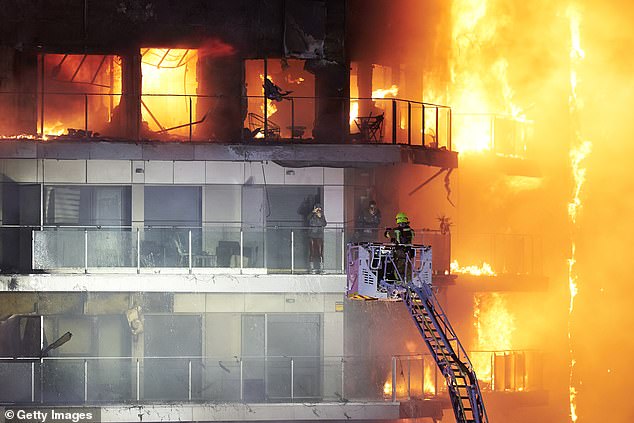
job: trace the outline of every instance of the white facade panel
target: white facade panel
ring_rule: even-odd
[[[344,220],[344,186],[324,186],[324,212],[326,213],[327,219],[329,224],[343,224]]]
[[[188,312],[195,313],[199,313],[205,309],[206,295],[204,294],[178,293],[174,295],[174,304],[173,309],[175,313]]]
[[[284,175],[284,183],[288,185],[322,185],[324,182],[324,169],[320,167],[308,167],[306,168],[286,168]]]
[[[205,162],[197,161],[176,161],[174,164],[174,184],[205,184]]]
[[[48,159],[43,161],[43,173],[44,183],[86,183],[86,160],[60,160]]]
[[[245,310],[244,295],[241,293],[213,293],[206,295],[206,301],[205,310],[207,313],[222,312],[240,313]]]
[[[87,171],[87,183],[104,184],[130,184],[132,180],[131,162],[127,160],[88,160],[86,165]]]
[[[275,294],[245,294],[244,298],[245,300],[245,307],[244,311],[248,313],[259,312],[257,313],[270,312],[279,312],[284,309],[285,299],[285,295]]]
[[[272,162],[250,162],[245,164],[244,175],[244,183],[247,184],[284,184],[284,168]]]
[[[145,182],[145,161],[132,161],[132,182],[136,184],[141,184]]]
[[[2,171],[6,178],[15,182],[26,183],[38,182],[38,174],[37,169],[38,161],[35,159],[12,159],[10,160],[3,160],[3,164]]]
[[[323,295],[313,294],[285,294],[285,302],[284,311],[288,312],[309,313],[307,312],[320,313],[324,311],[324,299]]]
[[[242,184],[244,180],[244,162],[229,162],[209,161],[205,163],[205,171],[206,177],[205,182],[209,184]]]
[[[145,161],[145,183],[152,184],[174,184],[174,162],[170,161]]]
[[[344,185],[344,168],[324,168],[324,185]]]

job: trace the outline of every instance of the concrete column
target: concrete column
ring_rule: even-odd
[[[196,111],[196,122],[205,118],[204,122],[195,126],[193,130],[196,139],[209,139],[224,142],[236,142],[240,140],[247,110],[246,98],[241,97],[246,94],[244,82],[244,68],[242,58],[235,56],[221,58],[205,57],[200,57],[197,65],[198,75],[198,94],[212,97],[198,99]]]
[[[122,56],[122,96],[120,106],[120,119],[119,124],[125,137],[134,140],[138,139],[140,135],[141,115],[141,98],[142,86],[141,57],[139,49]]]
[[[0,94],[0,134],[5,135],[32,134],[37,133],[37,91],[38,83],[37,76],[38,62],[36,54],[16,50],[12,47],[0,46],[0,92],[9,92],[13,94]]]

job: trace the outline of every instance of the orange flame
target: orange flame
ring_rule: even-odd
[[[372,98],[384,98],[388,95],[395,97],[398,95],[399,89],[397,85],[392,85],[390,88],[373,90],[372,93]]]
[[[269,118],[279,110],[273,101],[273,100],[267,98],[266,100],[267,104],[267,113],[266,111],[267,118]],[[264,74],[259,74],[260,79],[262,82],[263,85],[264,83]],[[263,115],[264,113],[264,107],[263,103],[260,107],[260,110]],[[274,82],[271,76],[269,75],[268,74],[268,79],[272,82]],[[263,96],[264,94],[264,87],[262,87],[261,92]],[[265,137],[262,133],[260,137]]]
[[[585,53],[581,47],[580,27],[581,17],[581,12],[576,4],[571,3],[566,11],[569,20],[571,40],[570,57],[570,84],[571,88],[569,100],[569,105],[572,121],[575,126],[573,129],[574,137],[570,152],[571,168],[574,181],[573,197],[568,206],[568,212],[573,228],[577,226],[577,218],[582,205],[580,194],[586,178],[586,170],[582,165],[583,160],[587,157],[591,150],[592,144],[583,138],[577,123],[579,110],[582,103],[579,99],[577,93],[578,78],[577,69],[585,57]],[[574,368],[576,363],[572,341],[572,335],[571,326],[574,308],[574,301],[579,291],[578,284],[578,276],[575,269],[576,261],[576,241],[573,233],[571,244],[571,255],[568,261],[569,266],[568,273],[568,281],[570,296],[568,326],[569,362],[569,398],[570,416],[573,423],[578,419],[576,402],[577,390],[574,384]]]
[[[508,350],[512,349],[512,337],[515,330],[515,317],[509,310],[506,298],[503,294],[497,293],[488,293],[474,295],[474,316],[477,338],[475,349],[481,351],[495,351]],[[471,353],[471,359],[472,363],[479,380],[488,383],[492,383],[492,376],[491,359],[489,353]]]
[[[451,262],[450,267],[451,273],[466,274],[477,276],[495,276],[498,274],[492,269],[491,265],[485,262],[479,267],[477,265],[473,265],[462,267],[460,267],[458,262],[459,261],[455,260]]]

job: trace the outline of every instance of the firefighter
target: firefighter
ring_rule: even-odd
[[[386,238],[390,239],[392,243],[396,244],[393,251],[394,269],[397,272],[386,272],[397,282],[405,282],[408,278],[406,265],[408,256],[411,256],[411,245],[415,234],[409,225],[409,220],[407,216],[404,212],[399,212],[396,216],[397,228],[387,228],[384,234]]]
[[[411,244],[415,235],[414,230],[410,228],[409,224],[409,220],[407,216],[404,212],[399,212],[396,216],[397,228],[386,228],[384,235],[386,238],[390,239],[392,243],[399,245]]]

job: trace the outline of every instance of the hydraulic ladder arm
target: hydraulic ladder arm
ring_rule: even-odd
[[[348,296],[357,299],[403,300],[418,330],[446,381],[451,402],[457,423],[489,423],[476,375],[466,353],[434,294],[431,284],[431,247],[417,245],[405,246],[374,244],[350,244],[348,248]],[[407,250],[407,254],[393,254],[399,249]]]

